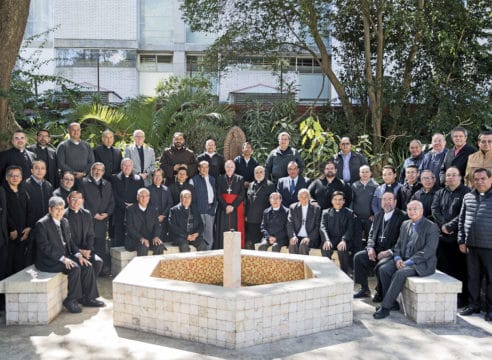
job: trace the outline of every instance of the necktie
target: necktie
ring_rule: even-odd
[[[63,234],[62,230],[60,225],[56,225],[57,230],[62,243],[65,248],[66,245]]]
[[[290,190],[291,194],[294,194],[295,190],[295,185],[294,180],[291,179]]]

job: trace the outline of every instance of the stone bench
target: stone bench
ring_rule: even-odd
[[[462,288],[462,282],[437,270],[435,274],[425,277],[411,277],[407,278],[402,294],[402,308],[406,316],[413,320],[419,324],[431,324],[456,323],[457,307],[457,294],[461,292]]]
[[[317,248],[310,248],[309,256],[322,256],[321,249]],[[338,265],[338,257],[337,252],[334,252],[332,256],[332,261]],[[289,253],[289,250],[287,246],[283,246],[280,252],[283,253]],[[259,250],[260,243],[256,243],[254,244],[255,250],[259,251],[258,248]],[[271,252],[273,247],[269,246],[267,250],[267,251]]]
[[[137,251],[128,251],[123,247],[113,247],[110,249],[111,259],[111,271],[113,276],[116,276],[131,260],[137,256]],[[174,246],[170,243],[165,243],[167,250],[164,251],[163,254],[170,254],[179,253],[179,246]],[[190,251],[192,252],[196,251],[196,247],[190,246]],[[150,255],[154,254],[150,249],[149,254]]]
[[[61,311],[63,307],[63,300],[67,297],[68,285],[67,276],[61,273],[55,273],[41,272],[32,265],[5,279],[0,282],[0,293],[5,293],[6,313],[6,325],[34,325],[47,324],[57,316]]]

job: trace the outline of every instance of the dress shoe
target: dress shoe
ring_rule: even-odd
[[[388,310],[393,311],[399,311],[400,309],[400,307],[398,303],[396,301],[391,308]],[[381,306],[377,306],[376,309],[377,310],[381,309],[383,307]]]
[[[365,289],[361,288],[360,290],[353,295],[353,298],[365,298],[370,297],[370,291],[369,289]]]
[[[373,302],[376,303],[382,302],[383,298],[380,293],[376,292],[372,299]]]
[[[71,313],[81,313],[82,311],[82,310],[78,304],[74,301],[73,300],[71,301],[64,301],[63,304],[67,310]]]
[[[382,307],[379,307],[379,308],[373,315],[374,318],[377,319],[381,319],[385,318],[390,315],[390,310]]]
[[[105,305],[105,303],[101,301],[94,299],[83,299],[81,303],[82,303],[83,306],[88,307],[104,307]]]
[[[487,312],[484,317],[484,320],[487,321],[492,321],[492,312]]]
[[[473,314],[474,313],[480,313],[480,309],[472,306],[466,306],[461,312],[460,310],[460,315],[464,316],[468,316]]]

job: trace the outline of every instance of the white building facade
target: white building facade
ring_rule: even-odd
[[[157,83],[172,75],[181,76],[195,74],[200,71],[201,56],[214,39],[204,34],[191,32],[181,17],[182,0],[32,0],[25,39],[47,32],[26,44],[21,53],[23,57],[34,57],[40,65],[35,71],[43,74],[61,76],[77,84],[83,84],[88,88],[115,93],[122,99],[143,95],[154,96]],[[320,70],[314,59],[307,57],[289,57],[287,68],[281,72],[273,72],[272,67],[261,58],[242,58],[239,65],[232,66],[227,72],[218,75],[214,84],[214,91],[221,102],[230,102],[230,94],[242,89],[266,86],[282,92],[292,89],[296,91],[296,100],[307,104],[318,98],[318,104],[326,103],[330,98],[331,91],[328,80],[324,81]],[[56,89],[56,84],[46,84],[40,87],[41,91],[49,88]],[[283,85],[279,87],[281,77]]]

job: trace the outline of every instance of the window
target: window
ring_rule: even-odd
[[[141,0],[140,31],[140,35],[142,43],[147,45],[152,44],[160,45],[173,42],[174,16],[173,1],[167,0]]]
[[[135,67],[136,61],[136,50],[120,50],[98,49],[66,49],[60,48],[56,50],[56,65],[59,67],[98,67],[98,62],[100,67]]]
[[[169,72],[173,70],[173,54],[139,54],[139,71],[146,72]]]

